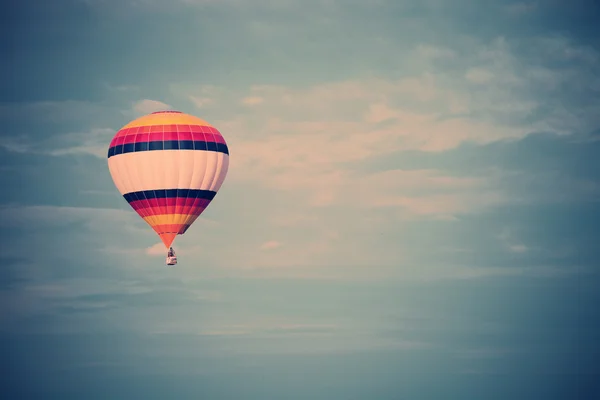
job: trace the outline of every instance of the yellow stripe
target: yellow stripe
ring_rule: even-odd
[[[183,113],[161,113],[157,114],[150,114],[139,118],[130,122],[121,129],[144,126],[159,125],[177,124],[196,125],[212,127],[212,125],[205,121],[197,117]]]
[[[145,222],[146,222],[152,227],[159,224],[156,224],[155,221],[155,217],[156,216],[152,215],[143,218]]]
[[[187,219],[189,218],[189,214],[164,214],[160,215],[156,215],[150,216],[144,218],[145,221],[152,226],[160,225],[173,224],[184,224]]]

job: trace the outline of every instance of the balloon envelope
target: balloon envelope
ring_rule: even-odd
[[[147,115],[130,122],[117,132],[110,144],[108,152],[108,167],[116,187],[130,205],[154,230],[160,237],[165,246],[169,248],[177,235],[185,232],[211,202],[224,181],[229,166],[229,152],[226,142],[220,132],[207,122],[197,117],[176,111],[159,111]]]

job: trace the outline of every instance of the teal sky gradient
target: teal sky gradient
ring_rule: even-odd
[[[0,142],[0,268],[0,331],[4,394],[14,399],[378,399],[573,399],[599,396],[600,278],[600,30],[594,18],[600,11],[593,1],[482,1],[188,0],[25,0],[3,4],[0,74]],[[105,155],[114,132],[137,116],[169,107],[199,116],[217,127],[230,145],[230,172],[215,201],[176,244],[180,265],[168,270],[158,237],[126,203],[112,184]]]

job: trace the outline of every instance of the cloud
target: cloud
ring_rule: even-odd
[[[465,78],[469,81],[478,84],[484,84],[490,82],[493,78],[493,74],[489,71],[485,69],[479,68],[473,68],[469,69],[465,75]]]
[[[454,59],[457,55],[455,51],[451,49],[429,44],[418,44],[416,47],[416,53],[422,61],[430,62],[435,60],[446,59]]]
[[[336,332],[340,332],[344,328],[336,324],[316,323],[312,323],[299,319],[295,319],[276,317],[257,319],[250,321],[241,321],[235,324],[215,326],[210,330],[202,330],[199,335],[216,336],[223,336],[242,335],[269,338],[312,336],[328,336]]]
[[[161,241],[160,243],[157,243],[152,246],[147,248],[145,252],[149,255],[154,256],[165,256],[166,254],[166,250],[164,245]]]
[[[139,90],[139,87],[135,85],[129,85],[125,84],[117,85],[106,83],[103,85],[110,91],[118,92],[120,93],[127,92],[131,92]]]
[[[526,277],[540,279],[558,279],[568,277],[580,277],[586,275],[593,276],[596,272],[595,267],[586,267],[578,265],[560,266],[545,265],[533,266],[517,266],[507,263],[500,266],[480,265],[471,266],[457,265],[446,262],[442,264],[426,264],[421,262],[413,264],[402,261],[385,265],[379,263],[360,265],[346,261],[343,266],[335,266],[331,263],[326,266],[319,265],[289,266],[285,268],[268,268],[240,269],[235,272],[238,278],[259,279],[304,280],[325,281],[360,282],[427,282],[479,280],[521,277]]]
[[[517,254],[522,254],[527,252],[530,250],[529,247],[524,244],[519,242],[515,237],[514,231],[508,228],[504,228],[498,236],[499,239],[503,245],[509,252]]]
[[[511,245],[509,248],[511,252],[516,253],[524,253],[528,251],[528,250],[527,246],[520,244],[516,244],[518,245]]]
[[[155,235],[147,225],[133,210],[84,207],[67,207],[42,205],[30,206],[5,205],[0,207],[0,227],[7,230],[20,229],[28,232],[29,240],[14,241],[13,246],[17,246],[14,250],[25,255],[29,259],[36,259],[44,266],[47,262],[47,256],[52,257],[56,260],[69,259],[86,253],[86,251],[101,252],[106,261],[115,257],[123,259],[134,259],[144,252],[136,250],[138,246],[150,237]],[[68,251],[63,251],[68,242],[73,243],[88,242],[86,246],[75,245]],[[57,233],[54,237],[47,237],[37,231],[44,232],[48,229]],[[32,247],[36,248],[41,251],[31,253],[27,250]],[[13,241],[13,237],[6,237],[7,241]],[[90,248],[88,241],[95,244]],[[44,255],[44,250],[51,253]]]
[[[2,141],[0,142],[0,146],[7,150],[11,152],[20,153],[27,153],[31,151],[31,145],[28,140],[24,140],[26,139],[22,137],[15,138],[10,137],[6,138],[2,138]]]
[[[264,102],[264,99],[261,97],[257,96],[253,96],[251,97],[245,97],[242,101],[243,104],[245,105],[252,106],[260,104]]]
[[[90,101],[65,100],[63,101],[40,101],[21,103],[7,103],[0,105],[0,118],[3,122],[12,120],[24,125],[33,120],[49,125],[73,121],[84,124],[88,121],[100,115],[104,115],[107,109],[101,105]]]
[[[71,154],[90,154],[102,159],[106,157],[108,146],[112,138],[115,134],[115,130],[106,128],[101,129],[94,129],[86,133],[70,133],[60,136],[54,140],[55,149],[48,152],[48,154],[55,156],[59,156]],[[62,148],[60,143],[64,143]]]
[[[189,98],[192,102],[197,108],[202,108],[208,105],[213,103],[213,100],[207,97],[202,97],[190,96]]]
[[[580,115],[595,116],[594,108],[582,109],[576,106],[547,104],[556,96],[536,96],[543,91],[554,90],[556,95],[560,94],[566,71],[544,67],[518,55],[516,46],[505,38],[499,37],[485,43],[457,41],[454,49],[419,43],[406,55],[424,68],[419,72],[392,79],[370,77],[298,87],[275,85],[253,85],[241,93],[224,87],[210,90],[223,103],[232,104],[232,98],[259,99],[270,106],[249,110],[232,108],[221,114],[214,121],[234,150],[228,181],[251,182],[278,192],[297,192],[313,206],[329,206],[348,198],[350,187],[355,188],[353,198],[367,192],[372,195],[371,205],[396,205],[410,210],[417,215],[450,215],[500,204],[507,199],[501,191],[490,184],[496,181],[495,172],[489,171],[490,177],[467,194],[456,186],[456,193],[402,194],[406,188],[399,184],[409,173],[398,171],[377,177],[360,171],[364,162],[414,151],[441,154],[467,143],[483,145],[502,141],[519,140],[536,131],[552,131],[562,134],[573,134],[594,122]],[[548,48],[552,46],[591,65],[596,54],[592,49],[579,48],[567,40],[549,41],[537,38],[523,44],[534,54],[549,58]],[[207,90],[171,87],[176,95],[185,96]],[[432,188],[440,185],[429,176],[420,176]],[[390,188],[397,189],[395,196],[384,195]]]
[[[101,229],[111,224],[132,222],[137,215],[127,210],[99,208],[79,207],[41,206],[28,206],[4,205],[0,207],[0,226],[7,228],[13,228],[21,226],[50,225],[67,225],[73,222],[86,221],[89,227],[95,229]],[[98,224],[103,221],[105,224]]]
[[[102,159],[106,158],[108,146],[116,131],[108,128],[94,128],[87,132],[71,132],[62,134],[58,134],[44,139],[36,139],[26,136],[22,136],[15,138],[9,137],[4,139],[0,142],[0,146],[11,152],[58,156],[85,154],[91,155]]]
[[[273,250],[280,247],[281,245],[282,244],[277,241],[271,240],[272,241],[268,241],[262,244],[260,247],[263,250]]]
[[[591,68],[597,51],[577,45],[564,38],[549,38],[518,42],[500,37],[487,41],[461,37],[445,46],[439,43],[413,43],[399,51],[407,64],[397,64],[397,74],[351,72],[331,82],[315,79],[303,83],[242,85],[228,80],[225,85],[197,86],[184,76],[170,86],[171,92],[162,96],[176,107],[187,104],[210,111],[210,121],[222,131],[231,149],[231,169],[222,191],[207,213],[226,224],[206,230],[194,226],[177,244],[204,264],[246,268],[278,267],[292,269],[300,265],[328,265],[346,262],[363,265],[403,263],[415,258],[416,249],[390,239],[414,234],[424,238],[431,234],[414,233],[414,221],[444,227],[514,200],[505,184],[506,174],[484,164],[470,170],[465,167],[460,175],[445,168],[442,160],[452,151],[458,154],[463,147],[478,148],[496,142],[518,141],[537,130],[552,130],[566,135],[590,126],[593,107],[560,100],[570,82],[575,89],[586,90],[579,80],[585,80],[593,87],[594,79],[578,78],[575,72]],[[121,127],[118,118],[113,122],[73,134],[61,134],[52,155],[87,153],[103,158],[112,132],[102,126]],[[154,251],[155,238],[136,242],[135,248],[143,258]],[[147,98],[134,104],[145,112],[171,106]],[[8,143],[12,150],[26,151],[35,140]],[[267,244],[275,238],[286,245],[261,252]],[[503,248],[509,252],[528,245],[516,240]],[[375,171],[370,166],[386,159],[385,167]],[[106,245],[107,253],[124,250]],[[561,61],[554,63],[539,62],[547,59]],[[460,248],[465,244],[443,243]],[[390,54],[390,62],[399,61]],[[274,78],[262,82],[277,82]]]
[[[537,2],[516,2],[505,7],[505,9],[509,15],[517,17],[526,15],[532,13],[537,10]]]
[[[133,110],[140,114],[147,114],[152,112],[171,109],[172,106],[163,102],[155,100],[148,99],[144,99],[136,102],[133,106]]]
[[[394,77],[369,76],[303,85],[258,84],[246,87],[171,85],[172,96],[182,99],[209,96],[217,103],[232,106],[214,111],[211,121],[224,135],[232,150],[231,163],[225,190],[230,196],[244,192],[245,203],[270,216],[267,220],[254,220],[241,206],[235,216],[238,226],[251,225],[262,226],[243,234],[255,238],[220,260],[223,265],[243,265],[250,270],[264,268],[292,270],[301,265],[331,265],[337,262],[358,265],[398,265],[417,259],[416,249],[375,239],[384,232],[408,236],[407,222],[423,220],[444,224],[458,223],[462,218],[520,200],[512,196],[505,182],[513,178],[508,173],[486,164],[460,175],[444,169],[423,167],[428,162],[414,161],[420,152],[429,161],[467,145],[477,148],[499,142],[518,141],[539,130],[571,135],[593,122],[585,117],[594,115],[592,108],[584,109],[565,103],[559,106],[551,100],[564,93],[565,74],[572,73],[575,64],[563,70],[522,56],[524,49],[539,57],[549,57],[547,48],[555,46],[591,65],[593,50],[580,49],[567,40],[547,43],[538,38],[518,45],[502,36],[489,41],[458,40],[450,47],[421,43],[403,53],[411,62],[410,68]],[[443,272],[451,276],[483,276],[518,272],[453,268]],[[287,244],[274,251],[256,252],[270,237]],[[515,241],[505,245],[506,252],[522,251],[525,244]],[[371,171],[368,166],[386,159],[387,170]],[[262,107],[245,107],[244,102],[257,103],[253,98],[261,98]],[[414,165],[403,161],[407,154]]]
[[[184,245],[180,248],[179,244],[177,241],[173,246],[178,256],[184,256],[184,258],[199,256],[207,252],[207,249],[202,246]],[[152,256],[166,257],[167,250],[162,242],[159,242],[145,249],[145,254]],[[199,226],[203,222],[207,222],[203,219],[199,219],[201,220],[197,220]]]

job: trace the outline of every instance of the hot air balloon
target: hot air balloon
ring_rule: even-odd
[[[132,121],[119,130],[111,141],[108,152],[108,167],[115,185],[128,203],[150,226],[159,235],[167,250],[167,265],[176,265],[177,259],[172,244],[177,235],[183,235],[215,197],[226,176],[229,162],[229,150],[224,138],[217,129],[202,119],[177,111],[156,111]]]

